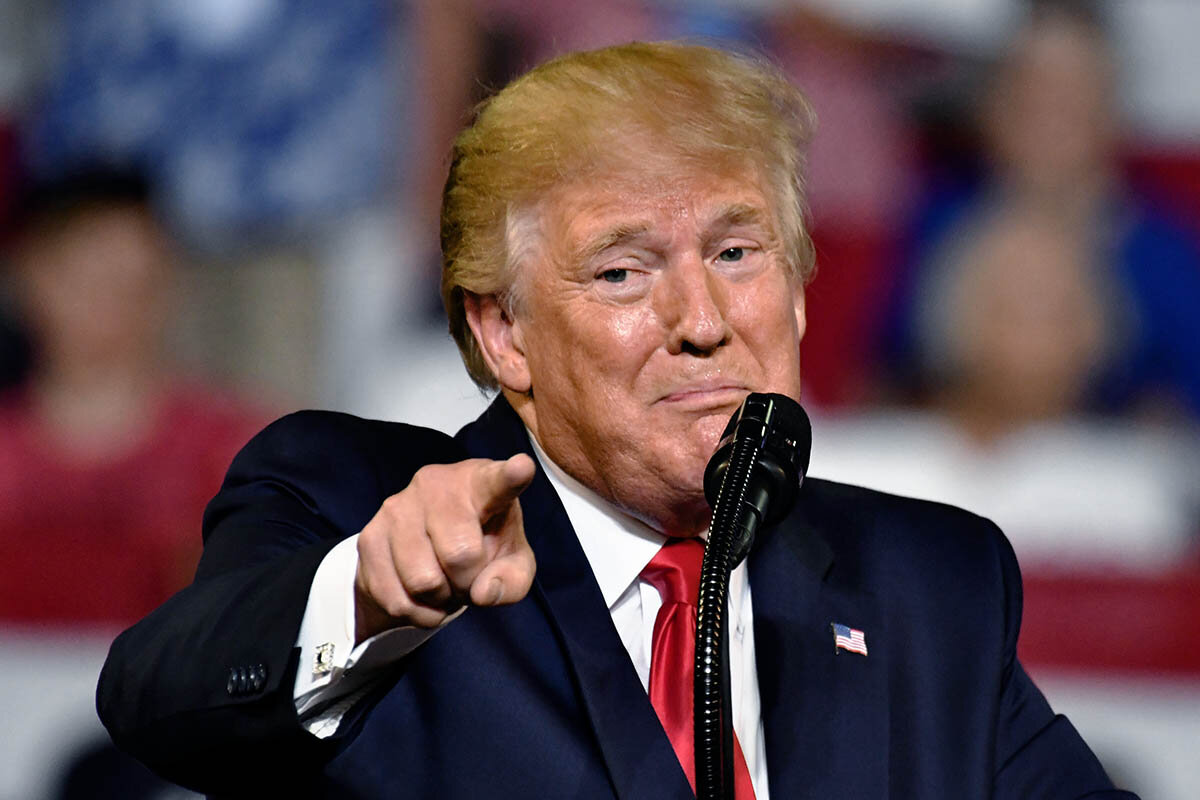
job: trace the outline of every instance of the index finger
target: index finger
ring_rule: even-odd
[[[504,511],[528,486],[532,482],[536,469],[532,458],[528,454],[520,453],[502,461],[492,461],[474,472],[471,486],[472,498],[482,521]]]

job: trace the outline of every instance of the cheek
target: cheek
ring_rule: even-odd
[[[563,395],[564,406],[597,405],[609,407],[618,404],[634,383],[643,366],[658,345],[656,318],[649,309],[599,306],[541,317],[531,329],[535,334],[527,337],[526,354],[535,385],[542,400],[551,400],[551,394]]]
[[[748,340],[767,346],[773,346],[782,350],[785,344],[789,347],[799,341],[797,306],[792,292],[778,280],[773,280],[769,285],[756,287],[754,291],[738,292],[730,301],[730,318],[734,325],[742,331]]]
[[[636,310],[624,310],[620,313],[613,314],[607,322],[606,328],[615,345],[627,351],[633,351],[641,348],[652,340],[648,333],[654,329],[653,316],[650,310],[644,308]]]
[[[646,307],[599,306],[566,321],[559,329],[563,364],[577,374],[588,372],[616,376],[636,373],[640,367],[662,342],[660,327],[653,311]]]
[[[800,345],[803,305],[799,306],[799,316],[796,297],[789,282],[781,277],[756,291],[742,294],[731,308],[733,327],[740,333],[753,360],[763,371],[764,388],[795,397],[800,396]]]

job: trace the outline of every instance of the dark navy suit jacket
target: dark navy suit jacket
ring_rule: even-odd
[[[240,453],[205,516],[205,551],[194,583],[115,641],[99,682],[98,711],[118,744],[170,779],[217,796],[380,798],[687,798],[693,795],[610,618],[602,596],[558,498],[540,472],[521,499],[527,535],[537,557],[538,573],[529,596],[511,607],[469,610],[385,674],[330,741],[318,741],[298,726],[291,690],[301,655],[294,646],[313,573],[335,542],[360,530],[387,496],[403,489],[419,466],[473,456],[500,458],[531,449],[523,426],[502,399],[453,439],[429,430],[329,413],[301,412],[271,425]],[[991,523],[959,510],[810,478],[787,519],[760,534],[749,562],[770,793],[773,798],[952,799],[1118,798],[1098,763],[1067,720],[1054,715],[1015,657],[1022,600],[1018,567],[1007,541]],[[836,651],[830,627],[834,621],[865,631],[869,656]]]

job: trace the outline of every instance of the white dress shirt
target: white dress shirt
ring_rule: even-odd
[[[384,632],[354,647],[354,581],[357,568],[357,534],[333,547],[316,572],[298,638],[302,658],[293,693],[302,725],[322,739],[334,733],[344,713],[366,692],[379,668],[408,654],[440,629],[399,628]],[[598,583],[617,632],[629,654],[644,689],[648,690],[653,626],[662,601],[656,589],[638,576],[667,538],[623,512],[562,471],[534,442],[535,454],[560,499]],[[754,647],[751,594],[745,561],[732,571],[729,588],[731,631],[729,663],[734,729],[748,766],[757,800],[768,800],[766,759]]]

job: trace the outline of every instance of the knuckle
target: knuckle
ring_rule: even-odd
[[[412,477],[409,484],[409,488],[413,488],[419,490],[423,488],[430,480],[430,466],[426,466],[419,469]]]
[[[404,580],[405,587],[411,595],[428,595],[436,593],[446,585],[445,577],[439,570],[431,569],[421,569],[413,572]]]
[[[358,550],[361,555],[369,555],[386,550],[394,526],[391,522],[389,515],[383,512],[381,506],[381,511],[359,531]]]
[[[430,464],[422,467],[415,473],[411,482],[422,488],[428,488],[442,484],[451,476],[453,465],[439,464]]]
[[[460,536],[445,543],[442,548],[441,555],[444,563],[456,567],[466,567],[477,563],[483,558],[484,552],[483,544],[478,536]]]
[[[406,515],[409,502],[409,498],[405,496],[404,491],[387,497],[383,502],[380,509],[384,516],[391,520],[396,520]]]
[[[414,603],[406,597],[396,594],[389,597],[383,602],[379,604],[387,614],[392,617],[398,619],[404,619],[410,617],[416,607]]]
[[[399,494],[415,495],[426,508],[438,508],[461,504],[460,496],[462,488],[468,485],[466,475],[463,471],[465,462],[454,464],[436,464],[426,465],[416,472],[405,491]]]

